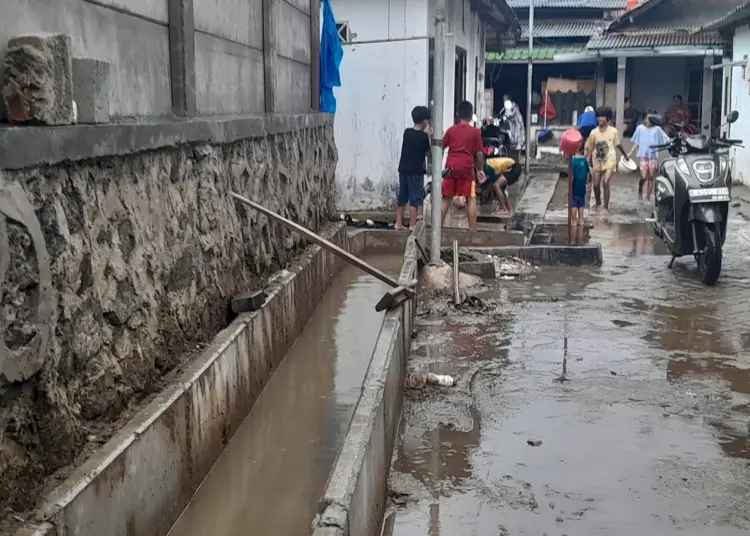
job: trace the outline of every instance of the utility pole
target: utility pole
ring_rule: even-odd
[[[534,0],[529,0],[528,46],[528,60],[527,83],[527,96],[526,119],[526,147],[525,170],[526,180],[529,181],[530,172],[531,134],[532,95],[533,85],[533,59],[532,61],[533,47],[534,15]]]
[[[432,198],[431,229],[431,247],[430,264],[437,265],[441,260],[442,193],[443,151],[442,144],[444,107],[445,51],[445,32],[446,0],[436,0],[435,25],[433,55],[433,97],[432,124],[433,129],[432,152],[432,183],[431,194]]]

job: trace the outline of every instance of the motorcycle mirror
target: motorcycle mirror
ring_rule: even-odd
[[[726,118],[727,123],[731,124],[737,121],[739,117],[739,113],[737,110],[733,110],[731,111],[730,111]]]

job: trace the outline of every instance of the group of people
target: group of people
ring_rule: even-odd
[[[603,106],[594,111],[593,107],[588,107],[579,119],[578,127],[583,139],[578,155],[571,158],[571,172],[573,177],[572,206],[575,211],[575,220],[577,225],[583,225],[588,178],[592,178],[595,201],[593,210],[597,211],[601,208],[609,212],[612,177],[617,168],[617,150],[627,162],[637,153],[639,159],[640,177],[638,192],[638,200],[643,201],[644,184],[646,188],[646,200],[650,202],[653,191],[654,180],[658,170],[658,151],[655,146],[667,143],[669,138],[662,128],[660,118],[655,114],[646,114],[642,124],[635,127],[631,137],[632,147],[630,151],[626,151],[622,145],[618,130],[611,125],[613,114],[611,107]]]
[[[447,129],[442,140],[442,148],[448,151],[442,187],[442,201],[441,214],[443,222],[454,199],[461,199],[466,205],[470,230],[475,230],[477,225],[477,185],[486,185],[491,188],[500,205],[500,211],[509,213],[511,209],[505,189],[519,179],[522,167],[513,159],[500,157],[485,159],[483,141],[480,130],[475,126],[473,105],[466,100],[457,105],[458,123]],[[416,224],[418,208],[423,204],[422,194],[426,169],[426,157],[431,148],[430,110],[423,106],[417,106],[412,111],[413,126],[404,130],[399,167],[399,185],[397,198],[396,229],[404,229],[403,220],[407,204],[409,207],[409,222],[412,227]]]

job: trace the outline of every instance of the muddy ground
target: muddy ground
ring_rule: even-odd
[[[423,302],[409,368],[452,374],[459,380],[455,388],[429,387],[407,391],[402,438],[394,454],[390,485],[391,503],[385,519],[384,535],[570,535],[695,534],[738,535],[750,530],[750,263],[750,226],[747,190],[736,191],[722,277],[714,288],[699,284],[692,259],[678,260],[672,270],[666,268],[669,258],[651,235],[648,206],[635,201],[635,181],[617,178],[611,214],[592,216],[591,240],[602,243],[605,262],[601,268],[544,268],[520,281],[501,281],[481,295],[493,308],[480,314],[457,312],[446,305],[447,296]],[[566,220],[561,184],[550,198],[545,223]]]

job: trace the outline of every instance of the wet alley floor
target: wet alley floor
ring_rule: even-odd
[[[386,285],[352,267],[346,267],[319,304],[306,327],[286,356],[241,426],[169,534],[173,536],[235,536],[253,534],[268,536],[308,536],[325,484],[361,391],[361,385],[382,323],[383,313],[375,312],[374,305],[387,289]],[[402,255],[375,255],[364,258],[387,273],[397,274],[401,267]]]
[[[407,391],[402,438],[394,454],[390,483],[390,504],[384,523],[384,536],[428,536],[700,534],[737,535],[750,531],[750,241],[749,204],[741,199],[733,207],[722,275],[714,288],[699,283],[693,259],[678,259],[673,270],[667,269],[668,255],[652,238],[648,206],[637,204],[635,184],[623,180],[613,194],[612,215],[592,217],[591,241],[602,243],[605,264],[598,269],[545,267],[521,281],[501,281],[481,294],[491,310],[476,313],[456,312],[443,297],[422,303],[409,367],[456,375],[458,386]],[[566,217],[552,199],[545,221],[559,221]],[[747,191],[737,190],[737,196],[748,198]]]

